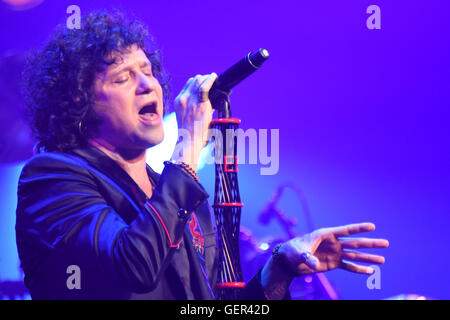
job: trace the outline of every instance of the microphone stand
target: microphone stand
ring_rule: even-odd
[[[211,128],[219,131],[224,140],[218,139],[214,139],[215,160],[215,182],[214,203],[213,205],[217,228],[219,258],[218,263],[219,268],[218,281],[215,288],[215,297],[219,300],[234,300],[238,299],[240,291],[245,287],[240,261],[239,244],[239,237],[241,210],[243,206],[241,202],[237,176],[238,169],[237,156],[237,144],[232,135],[227,134],[228,129],[234,132],[239,126],[241,120],[233,118],[231,116],[229,97],[230,91],[226,92],[221,90],[216,89],[212,101],[213,107],[218,110],[218,119],[211,120]]]
[[[218,118],[211,121],[210,127],[221,133],[222,139],[214,138],[215,161],[215,183],[214,202],[213,206],[215,215],[217,230],[219,259],[218,260],[218,282],[215,288],[215,298],[222,300],[235,300],[239,298],[239,294],[245,286],[240,262],[239,243],[239,238],[241,211],[243,204],[241,203],[237,176],[238,171],[237,148],[237,137],[227,133],[234,132],[238,129],[241,120],[231,117],[230,102],[229,97],[231,93],[231,89],[258,69],[269,56],[267,50],[261,48],[258,52],[250,53],[227,70],[218,76],[209,93],[209,98],[214,109],[218,110]]]

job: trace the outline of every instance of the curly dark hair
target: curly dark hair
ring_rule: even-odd
[[[30,121],[30,125],[37,140],[35,152],[50,151],[59,151],[63,152],[86,145],[88,137],[99,123],[99,119],[93,109],[94,101],[94,82],[96,74],[103,71],[107,66],[116,62],[109,55],[115,51],[122,52],[132,45],[136,45],[144,51],[151,63],[153,73],[162,86],[165,105],[168,100],[169,89],[168,78],[161,66],[161,55],[143,23],[135,19],[128,19],[118,11],[109,12],[104,10],[91,13],[81,19],[81,29],[70,29],[63,25],[59,25],[47,44],[41,49],[31,54],[23,74],[24,94],[27,107],[27,116]],[[80,123],[84,124],[80,131]]]

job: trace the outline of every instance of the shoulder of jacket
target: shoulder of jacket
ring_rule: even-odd
[[[86,165],[85,160],[70,154],[57,152],[43,152],[35,155],[28,160],[25,164],[22,170],[22,175],[26,175],[30,173],[40,172],[71,171],[84,171]]]

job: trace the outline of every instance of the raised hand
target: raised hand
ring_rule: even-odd
[[[372,274],[374,269],[354,262],[360,262],[372,264],[380,264],[386,262],[383,256],[358,252],[353,249],[378,248],[383,248],[388,247],[389,243],[386,239],[354,238],[348,238],[348,236],[364,232],[374,231],[375,227],[374,223],[360,223],[337,227],[320,229],[306,235],[289,240],[280,247],[279,251],[295,274],[302,275],[318,272],[322,272],[338,268],[357,273]]]
[[[217,78],[217,74],[212,73],[208,75],[198,75],[189,79],[180,93],[176,98],[174,104],[178,125],[179,133],[183,138],[183,140],[188,139],[189,142],[183,141],[181,157],[179,154],[174,154],[173,159],[182,161],[187,163],[196,171],[197,163],[201,150],[208,139],[208,131],[214,110],[209,100],[208,95],[210,89]],[[176,149],[176,152],[180,151]]]
[[[370,274],[373,272],[372,268],[353,262],[360,262],[374,264],[384,263],[385,259],[383,256],[358,252],[353,249],[374,248],[383,248],[388,247],[389,243],[386,239],[354,238],[348,238],[348,236],[364,232],[374,231],[375,227],[374,223],[359,223],[338,227],[319,229],[313,232],[300,237],[294,238],[280,245],[278,249],[278,253],[274,256],[266,263],[261,272],[261,284],[268,299],[282,299],[285,295],[293,278],[297,276],[305,275],[318,272],[323,272],[339,268],[357,273]]]

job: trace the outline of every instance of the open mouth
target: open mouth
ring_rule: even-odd
[[[139,117],[142,122],[149,126],[153,126],[160,125],[162,122],[161,116],[159,115],[157,105],[158,107],[158,105],[157,101],[154,101],[147,104],[142,107],[139,111]]]
[[[141,115],[145,115],[158,114],[157,111],[157,104],[156,102],[152,102],[148,104],[143,106],[140,110],[139,113]]]

